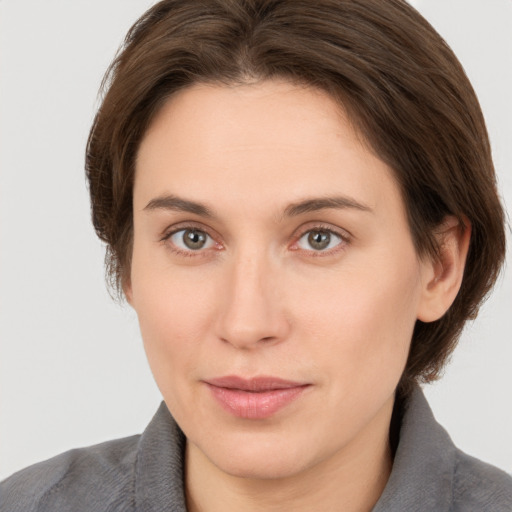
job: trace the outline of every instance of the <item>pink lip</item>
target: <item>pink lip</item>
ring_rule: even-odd
[[[250,379],[246,379],[236,376],[227,376],[205,381],[214,397],[226,411],[238,417],[246,419],[261,419],[268,418],[300,396],[305,389],[311,385],[281,379],[276,377],[269,377],[263,376]]]

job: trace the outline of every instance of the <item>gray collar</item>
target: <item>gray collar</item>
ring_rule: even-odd
[[[140,438],[137,453],[135,472],[135,510],[147,512],[186,512],[184,488],[183,467],[185,443],[185,437],[169,412],[166,405],[162,402],[156,414]]]
[[[454,472],[456,464],[456,448],[448,434],[436,421],[421,389],[416,387],[406,405],[400,432],[400,437],[390,477],[384,491],[372,512],[410,511],[435,512],[449,511],[451,507]]]

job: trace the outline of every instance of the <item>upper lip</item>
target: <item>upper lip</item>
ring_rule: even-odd
[[[251,378],[245,378],[232,375],[209,379],[203,381],[213,386],[244,391],[259,392],[286,389],[305,386],[307,383],[287,380],[272,376],[259,376]]]

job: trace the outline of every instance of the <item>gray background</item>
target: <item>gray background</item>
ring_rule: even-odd
[[[83,156],[87,133],[97,105],[96,95],[103,74],[131,23],[153,2],[146,0],[0,0],[0,439],[0,479],[20,468],[71,448],[141,432],[161,400],[146,363],[135,316],[128,306],[119,307],[110,300],[103,282],[103,250],[90,225],[88,200],[83,171]],[[477,320],[467,328],[443,381],[426,389],[435,413],[462,449],[512,472],[512,371],[512,344],[510,340],[512,305],[512,274],[509,267]],[[418,0],[413,2],[456,51],[477,91],[489,126],[502,195],[510,211],[512,203],[512,100],[512,2],[508,0]]]

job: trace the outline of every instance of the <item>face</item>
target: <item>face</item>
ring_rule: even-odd
[[[296,474],[331,460],[346,458],[379,436],[387,436],[394,392],[405,365],[414,325],[421,308],[427,265],[418,258],[412,241],[400,192],[390,169],[366,148],[336,103],[323,92],[276,80],[241,86],[194,85],[170,99],[150,126],[138,153],[134,194],[134,239],[131,275],[125,291],[137,314],[151,370],[167,404],[195,452],[228,474],[249,477],[279,477]]]

